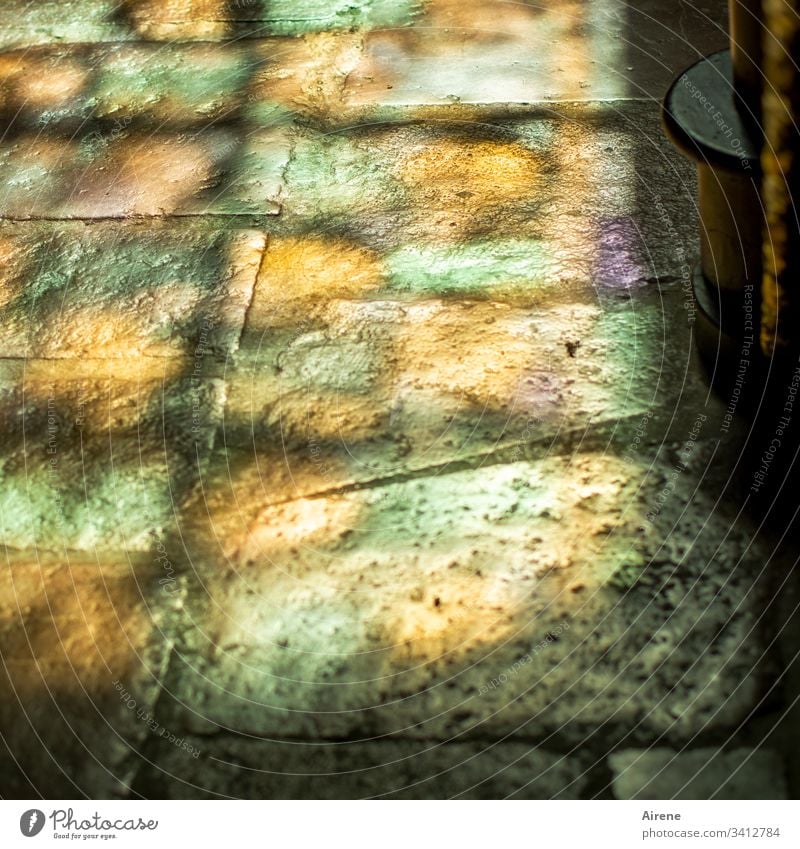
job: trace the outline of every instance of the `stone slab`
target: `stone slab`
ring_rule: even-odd
[[[87,128],[69,137],[47,132],[24,132],[10,136],[0,146],[0,165],[7,177],[0,195],[0,217],[18,219],[93,219],[211,215],[273,215],[278,213],[283,174],[289,155],[289,133],[285,126],[217,125],[212,122],[180,132],[107,126],[101,130]]]
[[[591,282],[601,291],[640,287],[650,281],[689,278],[697,234],[694,167],[676,154],[661,128],[658,105],[629,102],[622,105],[576,104],[537,109],[536,114],[510,120],[463,112],[422,122],[407,118],[324,131],[299,129],[287,173],[279,232],[297,238],[313,233],[323,251],[326,241],[376,253],[388,264],[392,291],[493,298],[535,292],[553,299]]]
[[[520,743],[430,742],[388,739],[366,743],[285,742],[197,735],[186,738],[199,756],[196,760],[178,748],[164,744],[158,747],[157,767],[143,770],[135,787],[144,795],[170,799],[197,798],[290,799],[504,799],[578,799],[587,782],[580,757],[559,755]]]
[[[3,48],[57,42],[161,41],[226,41],[234,37],[295,36],[321,31],[384,26],[401,26],[413,20],[420,7],[418,0],[321,0],[299,4],[293,0],[159,0],[37,0],[36,4],[23,0],[7,0],[0,11],[0,44]]]
[[[0,538],[5,546],[18,550],[148,552],[171,524],[175,508],[196,483],[210,451],[214,432],[222,413],[223,388],[220,381],[192,378],[177,362],[152,358],[141,360],[5,360],[0,365],[0,416],[4,437],[0,455]]]
[[[703,435],[718,434],[725,405],[711,396],[695,368],[683,289],[653,287],[630,295],[523,308],[503,301],[422,299],[411,301],[369,300],[368,287],[381,285],[380,265],[343,255],[317,274],[311,262],[298,262],[296,268],[274,268],[269,249],[235,367],[226,372],[226,409],[217,444],[225,447],[213,463],[223,478],[232,465],[258,489],[275,502],[430,470],[455,470],[461,466],[541,456],[552,450],[568,451],[613,445],[645,462],[650,445],[685,439],[700,416]],[[364,300],[349,299],[347,289],[357,290]]]
[[[161,688],[172,645],[172,624],[181,591],[177,584],[158,584],[164,574],[152,558],[112,559],[72,555],[59,557],[37,552],[31,556],[5,556],[0,575],[0,653],[3,662],[0,674],[0,727],[4,742],[0,755],[0,779],[4,798],[112,798],[126,795],[139,753],[152,728],[148,724]]]
[[[195,578],[189,602],[193,627],[185,629],[171,687],[184,709],[174,721],[190,731],[216,726],[223,730],[276,737],[368,740],[375,736],[398,735],[440,740],[462,735],[530,734],[546,745],[554,739],[590,742],[596,733],[604,746],[616,739],[683,738],[736,726],[758,702],[766,669],[759,640],[757,579],[768,554],[748,524],[697,483],[703,473],[676,471],[677,455],[665,450],[659,461],[646,465],[591,453],[435,475],[272,507],[259,507],[258,495],[240,485],[235,466],[217,493],[209,480],[203,501],[184,515],[181,536],[166,545],[172,558],[188,562]]]
[[[0,222],[0,249],[3,261],[0,271],[0,357],[91,358],[183,357],[192,359],[192,368],[206,360],[227,358],[237,349],[266,243],[266,234],[253,230],[219,230],[209,226],[66,222]]]
[[[701,56],[727,46],[725,5],[708,1],[700,3],[676,2],[667,11],[663,3],[651,0],[634,5],[620,1],[523,3],[495,0],[430,0],[419,18],[409,28],[368,31],[363,59],[348,79],[347,93],[349,105],[374,110],[403,106],[462,104],[492,104],[608,100],[648,98],[660,101],[675,75]]]
[[[659,747],[646,750],[624,750],[611,755],[609,760],[614,774],[614,792],[618,799],[718,799],[741,800],[787,798],[785,767],[777,753],[769,749],[732,748],[723,750],[711,748],[689,749],[679,751]]]

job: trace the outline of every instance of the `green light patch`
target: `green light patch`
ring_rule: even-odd
[[[263,13],[252,17],[260,19],[262,14],[269,33],[275,35],[297,35],[334,29],[361,28],[375,28],[401,26],[411,22],[420,9],[420,3],[415,0],[362,0],[358,2],[351,0],[310,0],[301,4],[294,0],[271,0],[263,4]]]
[[[420,293],[477,293],[540,288],[549,277],[548,271],[553,265],[546,246],[540,241],[522,240],[486,241],[450,246],[406,246],[392,253],[386,260],[391,287],[396,290]]]

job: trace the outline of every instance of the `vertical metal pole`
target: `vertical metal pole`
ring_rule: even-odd
[[[761,95],[763,87],[762,50],[764,27],[763,0],[729,0],[731,52],[735,90],[741,101],[739,105],[740,110],[746,118],[756,124],[760,124],[761,102]]]
[[[765,74],[769,83],[764,92],[763,110],[765,141],[762,156],[763,181],[762,193],[767,213],[767,230],[764,243],[764,267],[761,338],[762,351],[768,357],[783,354],[795,357],[800,349],[800,204],[800,71],[797,64],[800,53],[800,0],[765,0],[769,31],[764,41]],[[800,417],[800,400],[794,413]]]
[[[694,274],[693,285],[698,314],[697,344],[720,390],[737,377],[743,351],[756,341],[762,277],[762,235],[765,222],[760,194],[760,155],[763,138],[760,126],[760,109],[763,74],[760,66],[763,25],[763,0],[729,0],[731,49],[709,56],[692,66],[674,83],[665,100],[665,125],[678,146],[698,163],[701,224],[701,252],[700,273]]]

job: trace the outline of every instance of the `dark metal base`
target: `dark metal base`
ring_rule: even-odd
[[[668,133],[675,144],[686,154],[697,161],[712,167],[735,171],[745,170],[749,172],[760,170],[760,140],[753,130],[753,122],[748,119],[747,107],[742,104],[735,90],[730,51],[725,50],[704,58],[681,74],[670,87],[663,104],[663,118]]]
[[[737,414],[744,414],[751,418],[777,408],[776,403],[784,404],[786,394],[793,384],[797,386],[800,369],[800,345],[779,350],[770,359],[761,353],[758,327],[760,314],[759,293],[756,285],[751,285],[735,297],[721,295],[719,290],[706,279],[698,264],[693,275],[693,293],[696,308],[694,330],[694,339],[698,353],[714,390],[724,399],[736,398]],[[800,393],[798,393],[795,418],[800,422]]]
[[[694,274],[693,289],[695,306],[694,341],[712,386],[725,405],[719,438],[737,440],[727,448],[736,463],[731,475],[743,507],[784,529],[787,519],[796,519],[800,481],[800,340],[785,340],[771,358],[761,354],[762,231],[766,223],[763,213],[760,130],[749,108],[736,93],[729,50],[702,59],[679,77],[671,87],[664,102],[663,119],[672,141],[698,165],[701,220],[701,262]],[[745,427],[734,427],[735,419],[743,419]]]
[[[757,289],[753,284],[734,296],[722,294],[719,289],[706,279],[699,265],[694,271],[693,290],[696,308],[695,341],[699,354],[713,386],[721,394],[726,394],[734,387],[738,388],[737,394],[749,395],[751,386],[757,389],[763,365],[759,351],[758,324],[759,307]]]
[[[702,59],[678,77],[666,95],[663,110],[664,124],[675,145],[698,164],[701,223],[701,262],[695,272],[693,284],[696,307],[695,339],[699,352],[714,388],[724,396],[736,389],[737,397],[748,395],[751,387],[757,389],[761,364],[759,353],[759,334],[762,231],[763,221],[760,217],[760,140],[752,134],[749,123],[742,116],[734,84],[730,51],[725,50]]]

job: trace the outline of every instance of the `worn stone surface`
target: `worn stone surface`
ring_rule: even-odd
[[[195,379],[177,362],[147,358],[143,360],[29,360],[3,361],[0,367],[0,409],[4,438],[0,453],[0,535],[3,544],[14,549],[148,551],[170,522],[176,507],[196,481],[211,448],[213,432],[221,416],[222,387],[219,381]]]
[[[390,734],[442,740],[456,735],[525,733],[544,739],[584,740],[601,726],[604,743],[618,735],[638,739],[666,733],[675,739],[736,724],[759,702],[762,650],[752,635],[759,603],[752,585],[761,549],[746,527],[695,488],[694,476],[675,474],[669,455],[647,468],[600,455],[586,454],[447,474],[253,511],[253,491],[239,485],[235,468],[218,497],[208,485],[205,500],[181,535],[192,565],[191,628],[185,629],[172,689],[184,707],[175,721],[191,729],[196,721],[256,735],[363,739]],[[180,557],[176,541],[170,555]],[[677,520],[683,532],[672,535]]]
[[[0,673],[0,722],[4,744],[0,749],[0,770],[4,798],[64,798],[125,796],[137,755],[149,734],[148,720],[152,715],[172,646],[170,627],[181,589],[176,585],[158,584],[165,575],[151,558],[99,559],[89,555],[48,555],[38,552],[26,556],[6,554],[0,574],[0,641],[4,661]]]
[[[489,297],[546,295],[556,298],[577,285],[585,291],[589,280],[602,290],[641,286],[650,279],[679,279],[686,259],[679,254],[696,242],[693,167],[675,156],[661,129],[658,111],[649,105],[630,103],[623,110],[602,105],[541,108],[533,118],[491,121],[469,111],[453,114],[454,120],[357,126],[327,133],[300,131],[287,172],[281,230],[298,237],[309,232],[379,253],[386,260],[390,291]]]
[[[777,753],[767,748],[758,750],[739,748],[724,750],[706,748],[677,751],[660,747],[647,750],[625,750],[612,754],[609,759],[614,775],[614,794],[620,799],[787,799],[783,765]]]
[[[280,35],[294,36],[314,32],[365,27],[401,26],[413,20],[421,5],[414,0],[315,0],[298,4],[292,0],[160,0],[40,0],[34,4],[24,0],[7,0],[0,13],[0,33],[3,47],[66,41],[84,42],[89,41],[225,41],[233,37]]]
[[[153,227],[99,223],[6,223],[0,224],[0,248],[3,260],[0,272],[0,356],[62,358],[85,356],[94,358],[187,357],[199,361],[205,358],[223,359],[236,350],[266,244],[266,235],[257,231],[225,231],[182,225]]]
[[[68,135],[88,124],[120,134],[132,125],[181,130],[280,116],[300,115],[323,116],[339,103],[346,75],[354,66],[360,53],[360,37],[349,33],[319,33],[298,38],[262,39],[229,44],[157,43],[134,43],[51,45],[8,52],[0,55],[0,111],[11,124],[13,132],[44,127]]]
[[[696,416],[707,416],[706,433],[718,431],[723,405],[709,398],[705,387],[681,381],[687,368],[694,368],[681,288],[653,289],[623,298],[611,297],[525,309],[497,301],[450,302],[439,298],[410,302],[348,299],[344,286],[363,290],[376,282],[373,265],[332,264],[342,281],[326,300],[328,269],[320,271],[318,296],[311,264],[299,260],[295,268],[274,268],[269,251],[239,356],[240,366],[228,371],[224,442],[229,447],[245,446],[263,487],[274,501],[431,468],[443,469],[496,457],[512,460],[581,444],[590,449],[614,440],[622,451],[641,436],[651,443],[682,438]],[[282,247],[275,245],[279,264]]]
[[[389,739],[360,743],[341,742],[333,743],[272,742],[223,736],[189,736],[190,745],[201,754],[195,759],[179,748],[160,743],[156,760],[160,768],[144,770],[136,787],[166,798],[247,798],[292,799],[296,798],[339,799],[385,798],[390,799],[576,799],[587,786],[582,757],[558,755],[522,743],[428,742]]]
[[[181,133],[115,128],[85,132],[69,138],[32,133],[16,135],[0,144],[0,165],[7,177],[0,193],[0,218],[114,218],[146,216],[221,214],[277,214],[283,171],[289,155],[289,139],[284,127],[208,126]]]
[[[7,128],[0,146],[0,327],[0,416],[7,437],[0,451],[0,535],[9,559],[0,577],[1,732],[17,745],[0,769],[8,795],[79,795],[542,798],[607,795],[645,795],[650,778],[666,793],[698,758],[709,762],[691,792],[710,795],[721,784],[705,751],[728,740],[723,762],[730,775],[782,704],[762,573],[774,548],[739,513],[730,478],[738,452],[691,354],[695,329],[688,289],[697,233],[693,169],[664,140],[656,102],[671,72],[720,45],[724,4],[561,0],[555,3],[463,2],[146,0],[8,3],[0,11],[0,112]],[[767,794],[784,794],[783,771],[758,753],[755,767]]]
[[[457,98],[479,102],[535,101],[542,99],[583,99],[649,95],[658,99],[672,76],[694,58],[725,46],[723,3],[679,1],[665,14],[658,0],[631,5],[618,0],[599,3],[564,0],[542,5],[501,0],[319,0],[299,6],[290,0],[169,0],[37,0],[7,0],[0,11],[0,43],[4,48],[54,42],[185,41],[217,41],[273,35],[292,36],[325,31],[376,30],[368,39],[368,50],[351,87],[356,99],[371,103],[418,103]]]
[[[123,129],[135,121],[181,128],[206,122],[232,120],[242,108],[249,82],[266,64],[267,56],[257,57],[241,46],[225,47],[207,44],[177,45],[118,44],[49,46],[3,53],[0,93],[4,113],[13,118],[15,127],[44,125],[68,130],[92,119],[110,122]]]
[[[488,103],[593,100],[611,100],[627,97],[661,98],[674,75],[701,55],[726,47],[725,6],[721,3],[676,2],[667,20],[659,3],[588,2],[520,3],[501,0],[429,0],[424,13],[411,28],[368,32],[364,60],[348,79],[348,96],[353,105],[386,106],[449,103]]]

